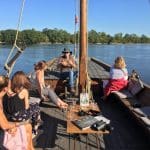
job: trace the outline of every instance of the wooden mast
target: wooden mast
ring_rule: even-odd
[[[87,0],[80,0],[80,46],[79,53],[80,51],[79,56],[79,90],[81,93],[81,90],[86,89],[87,73]]]

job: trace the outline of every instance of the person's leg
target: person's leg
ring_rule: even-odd
[[[74,87],[74,74],[73,70],[70,70],[69,73],[69,87],[72,88]]]
[[[61,107],[67,107],[67,104],[60,99],[56,94],[57,93],[53,92],[55,91],[50,88],[45,88],[42,90],[42,94],[46,96],[48,96],[48,97],[52,102],[56,104],[56,106]]]
[[[62,108],[66,108],[68,105],[60,99],[52,89],[49,89],[48,91],[48,95],[51,101],[57,105],[58,107]]]
[[[60,78],[64,80],[67,79],[69,76],[69,72],[67,71],[63,72],[62,71],[60,76],[62,77]]]
[[[28,150],[34,150],[34,148],[32,138],[32,128],[31,124],[25,124],[26,131],[27,137],[28,146]]]

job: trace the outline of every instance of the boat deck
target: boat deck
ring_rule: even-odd
[[[59,109],[54,106],[54,104],[47,102],[48,103],[43,103],[41,107],[41,115],[42,119],[44,122],[40,132],[42,132],[34,139],[35,149],[38,150],[43,150],[48,149],[59,150],[57,149],[64,150],[68,150],[69,148],[69,137],[70,139],[70,148],[71,150],[75,148],[76,150],[97,149],[97,145],[96,140],[97,140],[96,135],[92,134],[87,137],[85,133],[85,135],[81,135],[76,138],[75,138],[75,135],[69,135],[66,131],[66,112],[61,112],[63,111]],[[148,139],[144,133],[141,129],[136,123],[136,122],[125,110],[117,101],[113,101],[107,102],[100,101],[99,105],[103,113],[103,115],[110,119],[111,119],[111,126],[115,128],[114,129],[110,134],[102,136],[99,136],[100,145],[100,149],[105,150],[103,149],[110,150],[149,150],[150,148],[150,147]],[[88,146],[87,148],[86,142],[88,142]],[[98,97],[95,99],[99,100]],[[76,139],[75,141],[74,138]]]
[[[94,79],[98,79],[102,78],[100,79],[105,79],[109,77],[109,73],[106,71],[105,70],[105,69],[96,63],[95,63],[89,59],[88,62],[88,71],[90,78]],[[58,59],[56,59],[52,64],[52,66],[48,69],[50,70],[47,70],[45,78],[48,79],[61,79],[61,75],[60,71],[57,66],[58,62]]]
[[[100,99],[100,95],[103,89],[99,89],[98,95],[93,98],[98,102],[98,104],[104,116],[111,120],[111,126],[115,128],[109,135],[99,136],[98,140],[100,141],[99,149],[114,150],[150,150],[150,143],[148,138],[143,130],[137,123],[134,119],[128,112],[115,98],[111,97],[110,100],[105,102]],[[49,102],[46,102],[41,105],[41,117],[44,122],[42,127],[40,133],[34,140],[35,149],[38,150],[67,150],[69,149],[69,143],[70,145],[70,149],[81,150],[86,150],[88,149],[93,150],[97,149],[97,140],[96,135],[91,134],[87,138],[86,134],[78,136],[79,135],[69,135],[66,131],[67,124],[66,119],[66,113],[59,109],[53,104]],[[109,74],[101,67],[93,62],[89,62],[88,66],[90,75],[92,79],[107,78]],[[46,79],[60,79],[59,72],[55,71],[56,66],[55,62],[52,67],[49,72],[51,74],[46,74]],[[87,144],[85,144],[88,143],[88,147]],[[70,143],[69,141],[70,138]]]

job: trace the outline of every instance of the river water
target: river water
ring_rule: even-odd
[[[88,54],[90,57],[94,57],[98,59],[100,59],[109,64],[112,64],[114,60],[117,56],[122,56],[125,58],[127,66],[129,73],[134,69],[138,72],[142,80],[150,85],[150,44],[127,44],[109,45],[93,44],[89,44],[88,47]],[[56,57],[60,56],[62,51],[64,47],[70,48],[72,50],[74,49],[74,45],[70,44],[37,44],[39,45],[34,45],[26,48],[24,52],[22,54],[17,60],[13,70],[12,74],[16,71],[18,70],[22,70],[27,73],[31,71],[33,68],[33,64],[40,60],[49,60],[55,57]],[[0,45],[0,74],[5,73],[3,67],[6,60],[11,49],[11,47],[9,46],[4,45]]]

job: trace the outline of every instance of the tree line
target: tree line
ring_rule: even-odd
[[[76,33],[77,35],[69,33],[66,31],[62,29],[56,29],[58,28],[50,29],[46,28],[41,31],[38,31],[34,29],[30,29],[19,31],[18,40],[17,39],[18,44],[21,43],[23,43],[27,45],[35,44],[44,42],[45,43],[74,43],[75,41],[75,36],[76,38],[78,37],[78,33]],[[94,30],[90,30],[88,33],[88,42],[91,43],[95,44],[96,43],[108,44],[115,43],[150,43],[150,37],[147,36],[143,34],[144,35],[139,36],[135,34],[128,34],[118,33],[113,36],[110,35],[104,32],[98,32]],[[0,33],[0,42],[2,43],[9,44],[13,44],[15,39],[16,31],[17,30],[9,29],[7,30],[1,30]]]

